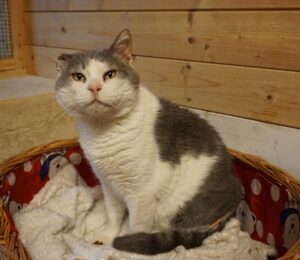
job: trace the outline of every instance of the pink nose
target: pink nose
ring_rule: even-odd
[[[94,95],[98,95],[97,94],[101,89],[101,88],[100,84],[96,83],[91,83],[88,88],[90,92],[91,91]]]

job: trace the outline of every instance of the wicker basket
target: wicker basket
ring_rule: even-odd
[[[261,158],[251,155],[242,153],[232,150],[229,151],[235,159],[242,163],[259,170],[279,183],[285,186],[294,197],[300,202],[300,182],[282,170],[270,164]],[[10,223],[9,219],[10,217],[7,210],[4,206],[3,202],[0,199],[0,259],[3,260],[17,259],[28,260],[30,259],[23,246],[21,241],[17,238],[17,234],[11,231]],[[6,161],[0,165],[0,177],[3,176],[17,166],[31,159],[42,155],[42,154],[66,148],[78,146],[78,139],[71,139],[69,140],[57,141],[46,145],[42,145],[18,155]],[[278,259],[284,260],[285,259],[296,260],[300,259],[300,239],[294,244],[294,245],[284,256]]]

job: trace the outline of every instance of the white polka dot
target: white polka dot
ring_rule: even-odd
[[[78,153],[72,153],[69,158],[70,158],[71,163],[75,165],[76,165],[80,164],[82,160],[82,156]]]
[[[267,243],[272,246],[275,246],[275,239],[273,234],[272,233],[268,233],[267,236]]]
[[[251,183],[251,189],[253,193],[253,194],[258,195],[260,194],[261,190],[261,184],[258,179],[253,179]]]
[[[27,163],[26,161],[23,165],[24,171],[26,172],[30,172],[32,169],[32,164],[29,160]]]
[[[279,200],[280,196],[280,190],[277,185],[272,185],[271,188],[270,193],[271,191],[271,197],[274,202],[277,202]]]
[[[258,220],[256,224],[256,230],[259,237],[262,238],[263,237],[264,227],[263,229],[263,224],[261,220]]]
[[[16,177],[14,173],[12,172],[11,172],[7,174],[6,178],[8,182],[9,186],[14,186],[14,185],[16,181]]]

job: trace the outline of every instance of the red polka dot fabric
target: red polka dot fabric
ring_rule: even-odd
[[[252,238],[258,240],[276,247],[280,255],[284,254],[296,241],[300,237],[299,214],[300,203],[293,198],[286,188],[262,172],[236,160],[234,165],[236,173],[242,184],[244,194],[240,203],[237,208],[236,217],[240,220],[242,230],[246,231],[250,234]],[[96,186],[98,182],[92,171],[90,166],[86,160],[80,147],[74,147],[57,151],[42,155],[27,162],[17,167],[3,176],[0,182],[0,195],[5,204],[7,213],[12,214],[19,210],[31,201],[33,197],[45,184],[50,179],[54,177],[57,173],[65,164],[72,163],[79,173],[89,186]],[[12,218],[10,218],[12,230],[16,232]]]
[[[241,181],[243,187],[244,195],[237,209],[236,214],[241,223],[241,228],[249,233],[253,239],[261,241],[272,246],[276,247],[280,256],[287,252],[288,249],[297,241],[300,236],[299,221],[299,211],[300,205],[299,201],[295,200],[284,186],[262,172],[236,160],[235,165],[236,173]]]

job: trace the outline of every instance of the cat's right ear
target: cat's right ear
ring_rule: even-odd
[[[132,37],[130,32],[128,29],[124,29],[124,30],[120,32],[113,43],[110,48],[111,51],[123,60],[124,60],[130,64],[132,60]]]
[[[66,69],[68,64],[68,62],[70,59],[72,55],[70,54],[66,54],[62,53],[64,54],[60,54],[57,59],[56,64],[56,68],[58,72],[60,72]]]

